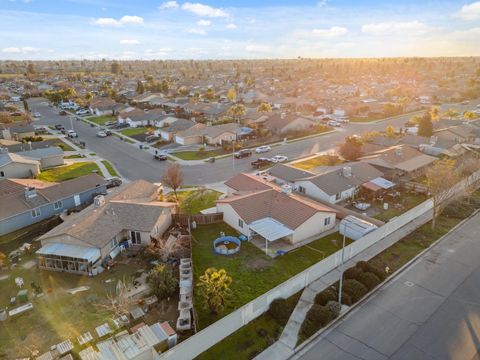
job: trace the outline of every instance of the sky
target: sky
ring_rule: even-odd
[[[416,0],[359,1],[349,0],[265,0],[190,1],[116,0],[0,0],[0,60],[30,60],[111,59],[127,60],[140,59],[230,59],[310,57],[315,58],[356,57],[439,56],[480,56],[480,1]]]

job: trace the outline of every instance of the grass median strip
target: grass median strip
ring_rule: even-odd
[[[106,160],[101,160],[102,163],[107,169],[110,174],[110,176],[113,176],[118,177],[119,175],[115,170],[111,163],[110,162]]]

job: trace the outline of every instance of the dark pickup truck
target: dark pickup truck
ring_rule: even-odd
[[[234,153],[234,157],[237,159],[239,159],[251,156],[252,155],[252,151],[248,149],[243,149],[236,152]]]
[[[272,162],[270,159],[264,158],[260,158],[256,160],[252,162],[251,161],[251,166],[256,169],[263,168],[263,167],[268,166],[272,164]]]

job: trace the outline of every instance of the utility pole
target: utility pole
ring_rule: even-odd
[[[339,287],[338,302],[340,305],[341,307],[342,302],[342,298],[343,278],[343,270],[344,260],[345,244],[346,238],[345,234],[347,229],[347,224],[346,222],[344,226],[343,237],[342,247],[341,264],[341,272],[340,276]]]

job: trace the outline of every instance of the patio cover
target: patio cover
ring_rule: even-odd
[[[271,242],[287,236],[291,235],[295,232],[281,223],[269,217],[252,222],[250,225],[250,229],[260,235],[267,240]]]
[[[58,243],[49,243],[39,249],[36,253],[40,255],[51,255],[81,259],[86,260],[89,262],[93,263],[98,260],[101,256],[100,250],[96,248],[68,244]]]

